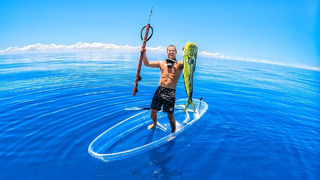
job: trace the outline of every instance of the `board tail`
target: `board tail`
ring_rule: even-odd
[[[184,114],[186,112],[187,108],[189,105],[190,103],[192,106],[195,113],[196,111],[196,109],[193,102],[191,98],[189,99],[188,99],[187,103],[184,109]]]

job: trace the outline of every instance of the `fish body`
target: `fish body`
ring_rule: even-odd
[[[189,42],[184,46],[183,59],[183,75],[185,88],[188,98],[188,100],[184,110],[184,114],[190,103],[192,106],[195,113],[196,111],[196,109],[192,100],[193,88],[193,81],[194,73],[196,65],[197,56],[198,48],[196,44]]]

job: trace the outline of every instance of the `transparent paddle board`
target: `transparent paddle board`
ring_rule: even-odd
[[[187,100],[188,99],[181,99],[176,101],[176,104],[174,114],[176,121],[176,129],[175,133],[171,133],[170,123],[166,113],[160,111],[158,114],[158,122],[156,128],[149,130],[147,128],[152,122],[150,115],[150,110],[143,110],[144,108],[138,108],[126,109],[129,110],[136,110],[138,113],[120,122],[104,132],[95,139],[92,142],[89,146],[88,151],[93,157],[106,161],[111,161],[126,158],[155,148],[175,138],[203,116],[208,109],[208,105],[203,101],[193,99],[196,110],[195,114],[192,107],[190,104],[185,114],[183,113]]]

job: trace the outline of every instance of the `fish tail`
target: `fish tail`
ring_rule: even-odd
[[[187,108],[189,105],[190,103],[192,105],[194,112],[196,112],[196,108],[195,107],[192,99],[188,99],[187,103],[184,110],[184,114],[186,112]]]
[[[193,99],[190,99],[191,103],[192,106],[195,113],[196,113],[196,109],[192,100]]]
[[[184,115],[186,111],[188,106],[190,103],[190,101],[188,100],[186,105],[184,109]]]

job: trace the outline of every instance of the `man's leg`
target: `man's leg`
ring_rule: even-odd
[[[153,123],[147,127],[149,128],[147,129],[151,129],[155,127],[156,127],[157,121],[157,110],[153,109],[151,109],[151,117],[153,121]]]
[[[176,129],[176,121],[174,117],[174,113],[167,113],[168,118],[170,122],[171,128],[171,133],[174,133]]]

